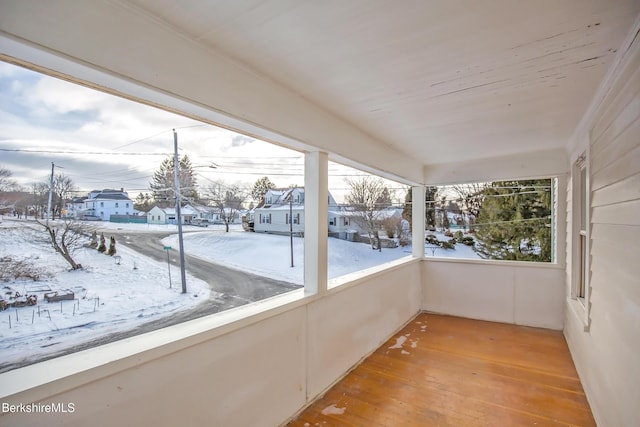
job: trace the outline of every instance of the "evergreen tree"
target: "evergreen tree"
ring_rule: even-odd
[[[481,257],[489,259],[551,262],[551,180],[547,179],[537,180],[509,181],[492,183],[483,190],[483,202],[479,211],[476,226],[476,249]]]
[[[89,247],[93,249],[97,248],[98,244],[97,238],[97,234],[95,230],[94,229],[91,235],[91,239],[90,242]]]
[[[136,197],[134,203],[134,208],[137,210],[145,212],[149,210],[152,206],[153,205],[153,201],[151,195],[148,193],[139,193]]]
[[[103,253],[107,250],[106,245],[105,238],[103,233],[101,233],[99,245],[98,244],[97,250],[102,253]]]
[[[392,206],[392,200],[390,192],[388,188],[389,187],[384,186],[382,192],[378,198],[375,203],[377,209],[383,209]]]
[[[403,207],[402,218],[406,219],[411,225],[412,221],[412,188],[408,187],[406,191],[404,204]]]
[[[269,189],[275,189],[275,184],[271,182],[269,178],[265,176],[259,179],[255,182],[250,194],[253,200],[257,202],[257,207],[262,206],[264,201],[264,197]]]
[[[426,228],[431,230],[435,229],[436,225],[436,201],[437,197],[438,187],[432,186],[427,186],[425,192],[426,214]]]
[[[153,200],[160,206],[175,206],[175,197],[174,158],[175,157],[171,156],[164,159],[158,169],[154,173],[150,187]],[[181,205],[198,202],[197,182],[190,159],[185,155],[179,161],[179,180],[181,200]]]
[[[110,243],[109,248],[107,252],[108,255],[112,256],[116,254],[116,241],[113,235],[110,238]]]

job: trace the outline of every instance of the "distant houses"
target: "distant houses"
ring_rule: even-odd
[[[287,189],[269,189],[263,199],[263,203],[251,211],[225,208],[205,206],[196,204],[188,204],[181,208],[180,217],[183,224],[225,224],[225,218],[232,216],[229,224],[242,224],[244,218],[247,223],[251,222],[253,226],[244,229],[259,232],[277,234],[288,234],[292,232],[298,235],[303,235],[305,226],[305,190],[301,186]],[[66,204],[65,217],[83,220],[98,220],[116,222],[144,222],[158,225],[177,224],[177,216],[175,207],[167,207],[153,206],[147,213],[134,210],[134,203],[124,190],[105,189],[91,191],[87,197],[76,197]],[[359,234],[368,232],[362,227],[361,214],[351,207],[338,204],[330,192],[327,201],[328,224],[327,229],[330,236],[351,240],[357,240]],[[374,213],[376,220],[381,224],[387,220],[400,225],[402,209],[394,208],[386,208]]]
[[[289,189],[272,189],[267,191],[264,198],[264,203],[252,211],[253,231],[276,234],[287,234],[291,232],[301,235],[304,233],[304,188],[297,187]],[[361,215],[349,206],[339,205],[329,192],[327,207],[328,211],[328,233],[333,236],[350,240],[357,239],[354,234],[366,233],[359,222]],[[402,218],[402,208],[387,208],[376,211],[373,215],[381,224],[387,220],[397,223],[399,228]]]
[[[197,220],[206,220],[210,223],[215,224],[223,224],[225,217],[219,208],[209,207],[191,204],[181,207],[180,217],[183,224],[190,224]],[[163,207],[155,206],[146,213],[148,224],[177,224],[176,217],[176,211],[175,207]],[[233,217],[229,223],[236,224],[241,223],[241,215],[245,212],[234,212]],[[231,212],[227,211],[225,215],[229,216]]]
[[[68,203],[64,216],[70,218],[89,220],[97,220],[110,221],[113,216],[126,216],[135,215],[139,212],[134,209],[133,202],[124,190],[105,189],[103,190],[94,190],[89,193],[87,197],[75,197]]]

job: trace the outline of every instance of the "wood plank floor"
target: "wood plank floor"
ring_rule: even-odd
[[[562,333],[554,331],[422,313],[302,413],[288,426],[403,426],[596,426]]]

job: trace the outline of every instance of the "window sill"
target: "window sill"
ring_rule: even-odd
[[[495,266],[510,267],[522,267],[543,268],[564,270],[564,266],[557,263],[530,262],[526,261],[512,261],[490,260],[459,258],[451,258],[441,257],[425,256],[422,260],[429,262],[439,262],[460,263]]]
[[[584,299],[571,297],[567,299],[569,308],[571,312],[580,323],[583,327],[583,332],[589,332],[590,328],[590,324],[587,309],[585,305]]]

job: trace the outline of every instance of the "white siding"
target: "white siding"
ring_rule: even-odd
[[[591,220],[590,224],[590,259],[591,263],[589,328],[584,328],[582,309],[569,299],[565,327],[568,342],[598,425],[607,426],[623,426],[640,425],[640,364],[637,359],[640,352],[640,217],[640,42],[636,39],[623,61],[619,71],[588,129],[590,173]],[[568,193],[569,204],[574,197]]]

